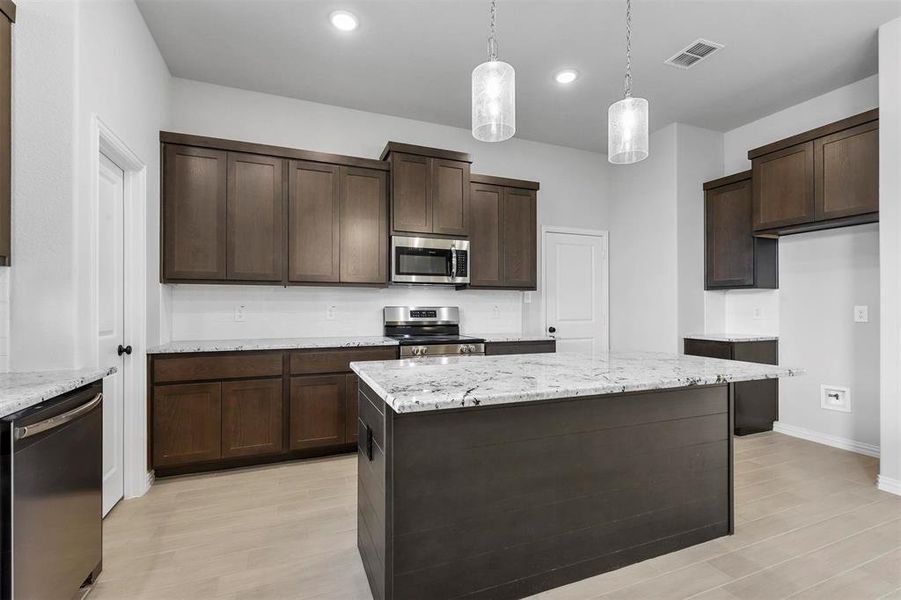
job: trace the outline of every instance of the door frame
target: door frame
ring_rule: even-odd
[[[123,335],[134,350],[123,372],[123,446],[124,498],[143,496],[151,485],[153,474],[146,469],[147,431],[146,425],[147,411],[145,399],[146,388],[146,232],[147,188],[147,164],[94,113],[91,118],[90,149],[91,197],[91,263],[90,267],[92,319],[91,331],[96,332],[99,326],[99,300],[97,296],[99,241],[99,196],[100,192],[99,171],[101,152],[122,170],[124,175],[123,234],[124,238],[123,275]],[[99,345],[95,337],[91,336],[92,354],[95,365],[99,363]]]
[[[605,230],[596,230],[558,226],[541,226],[541,286],[543,291],[540,298],[542,304],[541,311],[543,322],[543,330],[547,333],[548,321],[547,309],[548,305],[546,298],[548,293],[547,276],[547,242],[548,234],[563,234],[576,235],[600,238],[602,247],[602,255],[598,274],[601,280],[604,290],[599,300],[604,322],[604,338],[601,345],[603,351],[609,351],[610,330],[609,297],[610,292],[609,283],[609,232]]]

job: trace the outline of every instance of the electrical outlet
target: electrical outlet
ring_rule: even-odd
[[[753,319],[758,320],[763,319],[763,312],[761,308],[759,307],[754,307],[752,312],[753,318]]]
[[[246,305],[239,305],[235,308],[234,317],[234,322],[245,322],[245,317]]]
[[[868,323],[868,306],[864,305],[860,305],[858,306],[854,306],[854,322],[863,323]]]
[[[492,318],[495,319],[499,319],[501,314],[501,311],[499,306],[494,304],[492,312]]]
[[[821,408],[829,410],[844,412],[851,413],[851,395],[850,388],[842,386],[822,384],[821,386]]]
[[[336,307],[333,305],[328,305],[326,311],[326,320],[333,320],[335,319],[336,311]]]
[[[523,294],[523,302],[526,304],[531,304],[532,302],[532,295],[531,291],[525,291]]]

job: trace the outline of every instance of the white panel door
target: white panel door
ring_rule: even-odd
[[[124,488],[124,393],[123,378],[124,361],[117,351],[124,338],[124,174],[122,169],[101,153],[99,163],[98,298],[99,312],[98,327],[99,365],[117,365],[118,372],[104,379],[103,422],[103,497],[102,510],[104,517],[123,496]]]
[[[560,233],[548,231],[545,236],[544,267],[546,288],[546,321],[549,331],[557,338],[557,352],[575,352],[591,354],[608,351],[608,339],[607,240],[605,234]]]

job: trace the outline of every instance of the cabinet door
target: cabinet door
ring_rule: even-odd
[[[877,212],[879,208],[879,154],[878,121],[874,121],[815,140],[816,208],[816,220],[823,220]]]
[[[167,144],[164,150],[164,176],[162,204],[163,220],[163,280],[224,280],[226,276],[226,237],[227,153],[221,151]]]
[[[227,239],[227,276],[229,280],[281,281],[283,277],[284,238],[284,219],[283,160],[278,158],[229,152],[228,157]]]
[[[754,241],[752,227],[752,181],[748,179],[721,187],[707,190],[705,196],[705,226],[706,288],[749,286],[754,285]]]
[[[432,191],[433,232],[439,234],[467,236],[469,231],[470,183],[470,164],[465,162],[437,159],[432,159]]]
[[[814,186],[814,142],[808,142],[756,158],[752,161],[753,181],[753,225],[755,231],[810,222],[814,221],[815,211]]]
[[[503,220],[503,200],[504,188],[498,186],[482,184],[472,184],[471,189],[470,214],[470,258],[469,256],[471,287],[498,287],[504,285],[502,225]]]
[[[341,167],[340,236],[340,282],[383,284],[387,283],[387,177],[385,172],[370,169]]]
[[[219,459],[221,455],[221,383],[200,383],[195,384],[156,386],[153,391],[152,429],[153,467],[171,466]]]
[[[292,282],[339,282],[339,168],[334,165],[296,161],[291,161],[289,180],[288,280]]]
[[[223,458],[279,453],[283,446],[282,413],[283,413],[282,388],[283,383],[281,378],[226,382],[222,383],[222,404],[221,445]]]
[[[291,378],[290,405],[290,449],[299,449],[340,444],[345,441],[345,374],[324,376],[309,376],[295,377]]]
[[[506,286],[518,288],[535,289],[537,280],[537,234],[536,191],[512,188],[505,188],[504,194],[502,235],[503,239],[503,273]]]
[[[358,429],[357,425],[358,417],[358,392],[359,380],[357,375],[348,373],[345,377],[345,441],[348,443],[354,443],[358,441]]]
[[[432,233],[432,205],[431,194],[432,180],[430,176],[431,159],[421,156],[396,153],[392,155],[391,185],[392,189],[392,225],[394,230],[415,233]]]

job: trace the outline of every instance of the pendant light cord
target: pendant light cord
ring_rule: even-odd
[[[626,0],[626,70],[624,82],[624,96],[627,98],[631,97],[632,87],[632,76],[631,72],[632,68],[631,51],[631,35],[632,31],[631,20],[631,0]]]
[[[488,55],[489,61],[497,61],[498,47],[496,39],[496,0],[492,0],[490,6],[489,38],[488,41]]]

